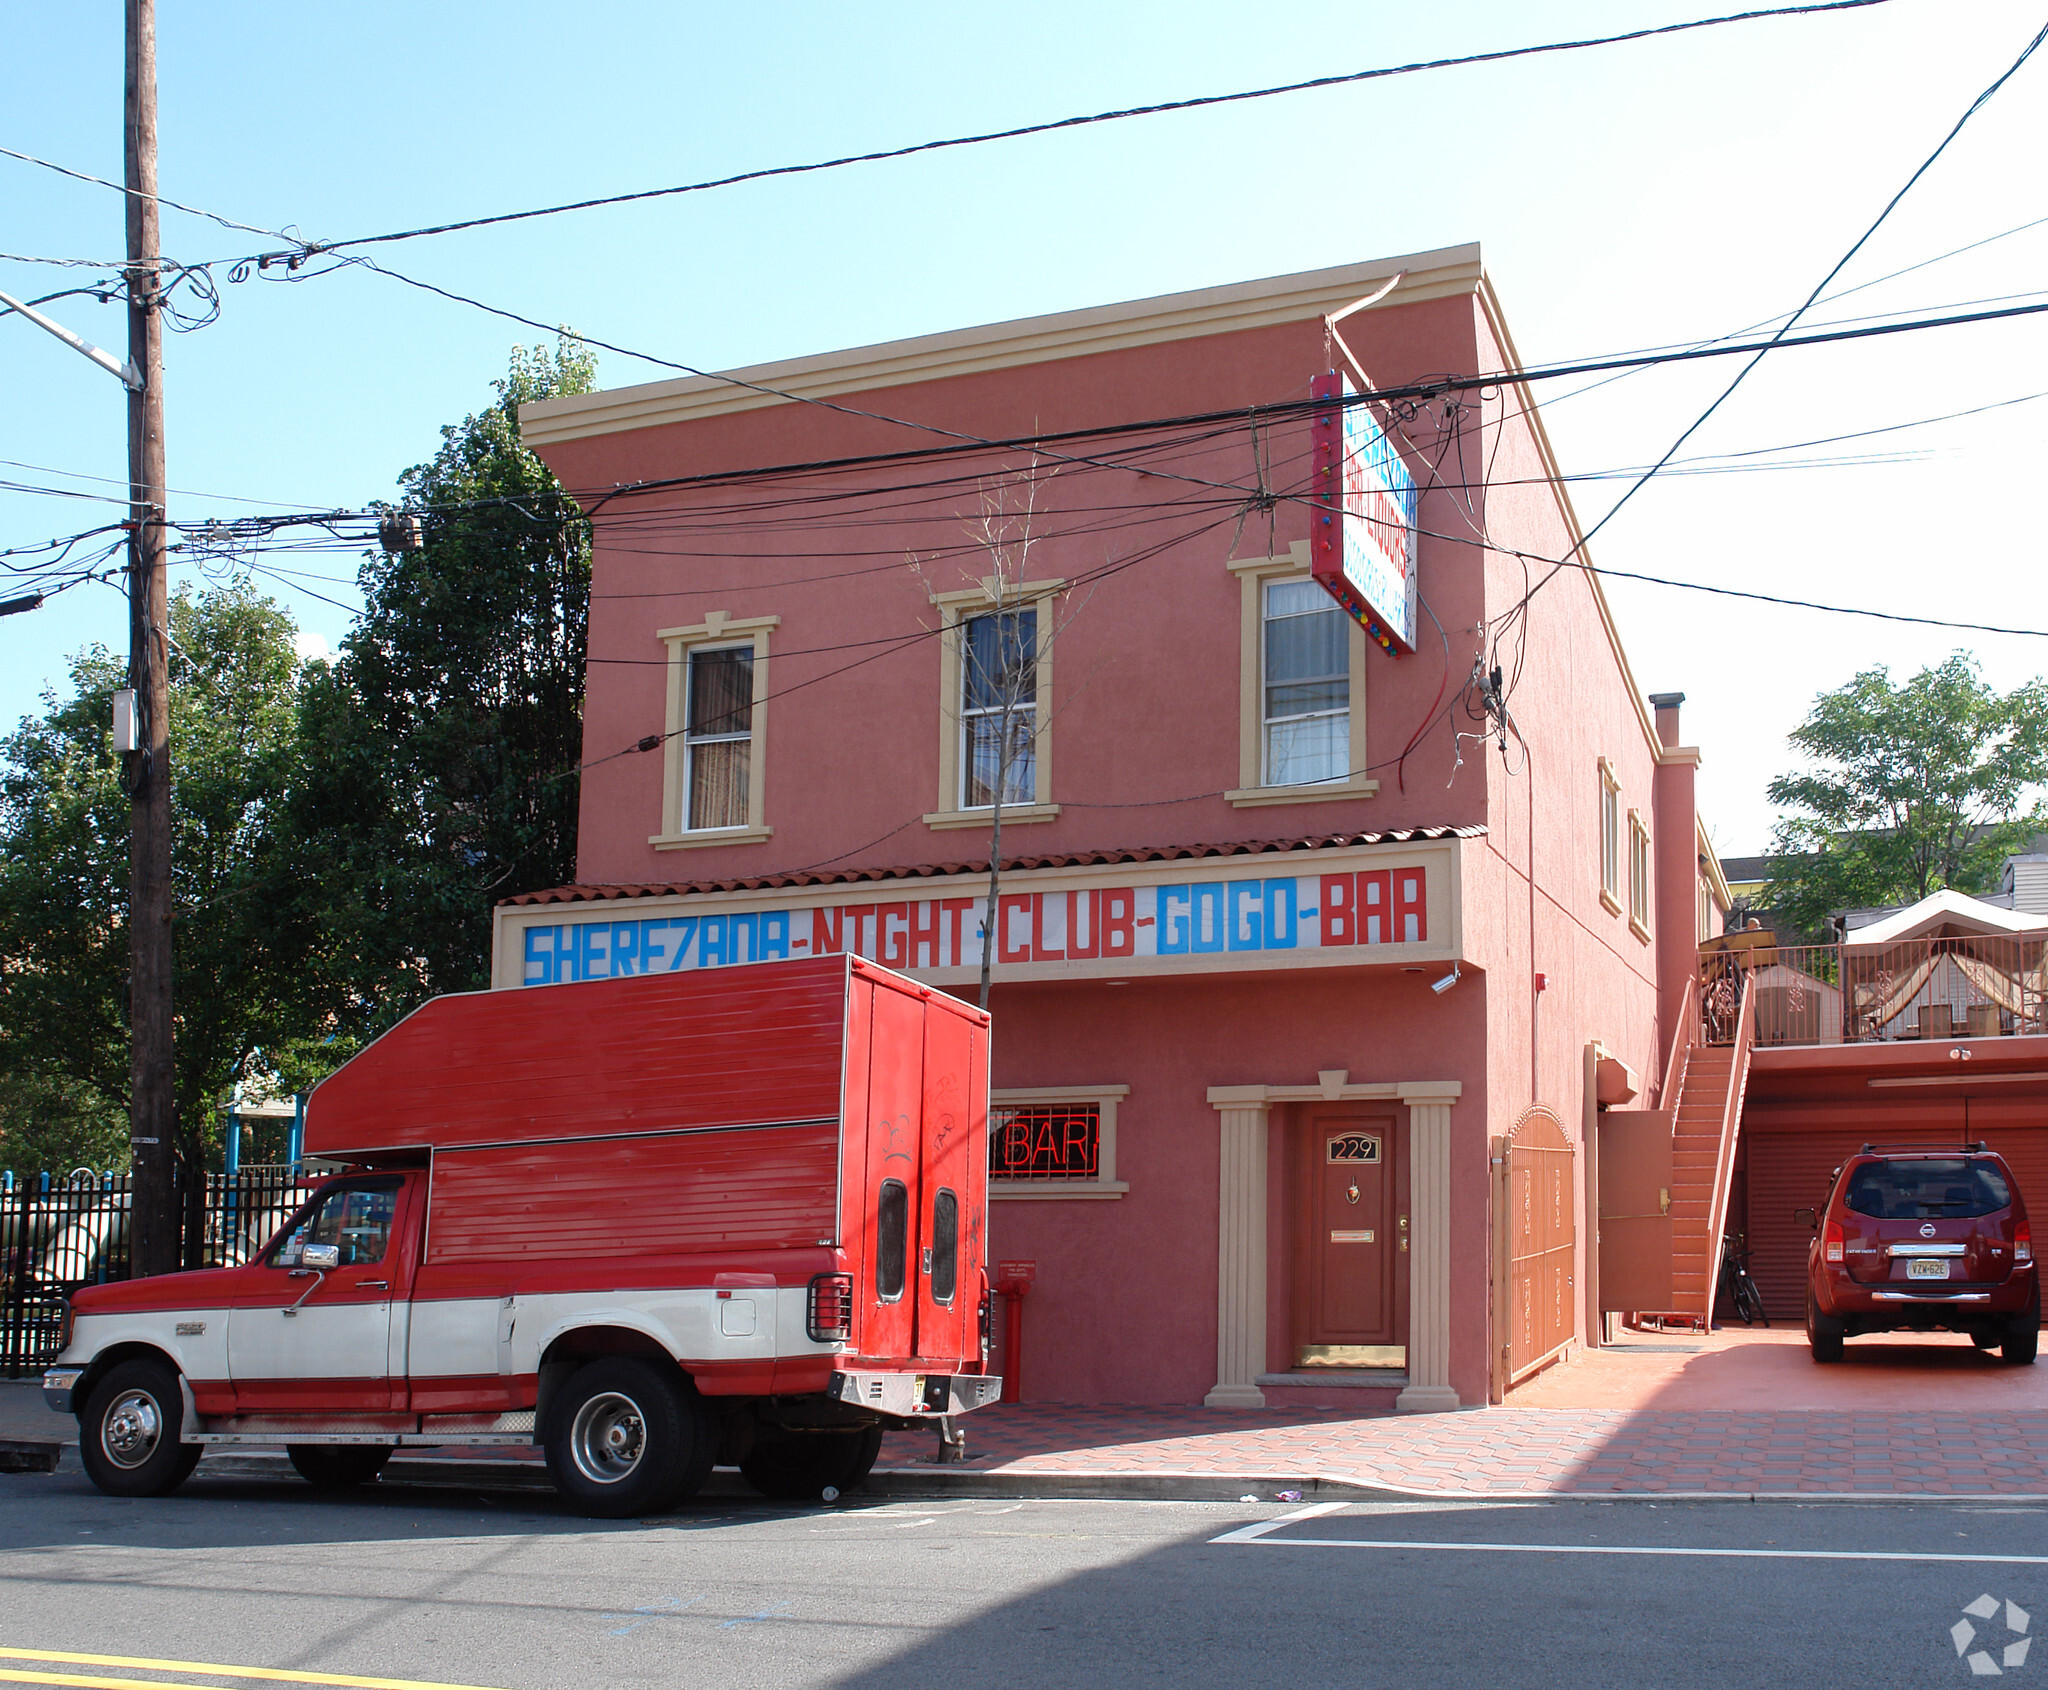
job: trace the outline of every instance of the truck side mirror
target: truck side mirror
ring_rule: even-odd
[[[300,1256],[300,1266],[317,1271],[334,1271],[340,1264],[340,1250],[338,1245],[309,1244],[303,1247]]]
[[[1794,1222],[1804,1226],[1809,1230],[1817,1230],[1818,1224],[1818,1218],[1816,1209],[1811,1207],[1796,1208],[1793,1214]]]

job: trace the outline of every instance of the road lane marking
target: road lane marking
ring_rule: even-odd
[[[1237,1530],[1212,1539],[1212,1543],[1255,1543],[1267,1547],[1300,1547],[1453,1552],[1514,1553],[1817,1560],[2018,1565],[2048,1565],[2048,1556],[1976,1554],[1946,1552],[1798,1550],[1771,1548],[1535,1544],[1488,1542],[1299,1538],[1273,1538],[1264,1535],[1299,1515]],[[1340,1505],[1324,1505],[1317,1513]]]
[[[349,1690],[494,1690],[488,1687],[341,1674],[330,1674],[199,1662],[11,1648],[0,1648],[0,1659],[74,1665],[114,1667],[180,1674],[209,1674],[223,1677],[345,1687]],[[42,1674],[0,1669],[0,1681],[74,1686],[78,1690],[167,1690],[159,1680],[115,1680],[59,1674]],[[210,1686],[176,1686],[172,1690],[220,1690]]]
[[[1345,1501],[1335,1501],[1306,1506],[1266,1521],[1241,1527],[1210,1540],[1213,1543],[1246,1543],[1256,1541],[1266,1534],[1296,1522],[1337,1512],[1349,1505]]]

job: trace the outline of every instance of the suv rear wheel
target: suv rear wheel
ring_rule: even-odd
[[[1807,1297],[1806,1326],[1812,1358],[1818,1363],[1836,1363],[1842,1360],[1844,1352],[1845,1326],[1840,1319],[1822,1314],[1810,1288]]]
[[[2028,1366],[2035,1362],[2038,1349],[2041,1309],[2038,1288],[2028,1310],[2012,1318],[2008,1327],[2002,1350],[2003,1357],[2009,1363]]]

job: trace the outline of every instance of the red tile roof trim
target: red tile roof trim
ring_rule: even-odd
[[[988,860],[933,864],[846,870],[803,870],[777,875],[658,884],[570,885],[523,894],[500,901],[504,907],[604,901],[648,897],[842,884],[987,873]],[[1398,830],[1203,844],[1162,846],[1004,858],[1003,871],[1143,863],[1312,850],[1332,850],[1367,845],[1485,836],[1484,826],[1440,826]]]

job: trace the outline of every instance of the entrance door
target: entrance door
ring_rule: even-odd
[[[1295,1211],[1296,1260],[1293,1335],[1297,1367],[1400,1367],[1406,1364],[1408,1280],[1408,1227],[1404,1143],[1391,1118],[1317,1113],[1299,1135]]]
[[[410,1256],[393,1241],[405,1237],[407,1189],[418,1181],[395,1175],[354,1179],[328,1189],[241,1278],[228,1320],[228,1361],[237,1414],[310,1412],[377,1413],[390,1411],[405,1382],[395,1376],[389,1360],[392,1302],[410,1289],[402,1281]],[[334,1267],[306,1267],[301,1256],[308,1245],[334,1249]]]
[[[1508,1139],[1502,1209],[1508,1263],[1509,1325],[1508,1384],[1555,1355],[1576,1333],[1573,1263],[1576,1246],[1572,1145],[1555,1113],[1538,1104],[1527,1111]]]

